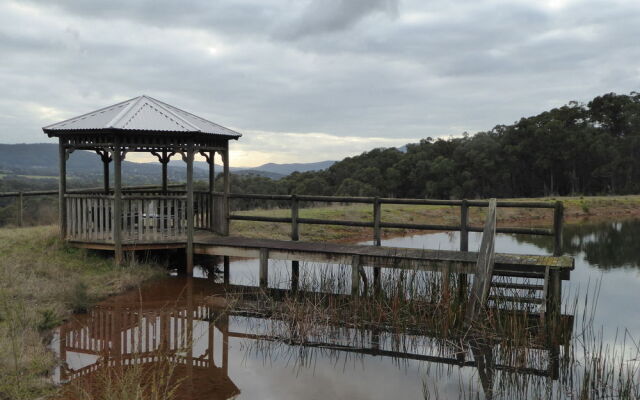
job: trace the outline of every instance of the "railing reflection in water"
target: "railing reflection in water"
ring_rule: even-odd
[[[439,329],[414,331],[409,327],[367,327],[328,322],[312,331],[301,332],[274,310],[281,304],[307,294],[302,291],[293,291],[281,289],[260,289],[253,287],[212,283],[211,279],[193,278],[171,278],[148,285],[142,288],[107,300],[59,328],[59,355],[64,364],[59,373],[61,383],[74,384],[84,379],[89,381],[106,369],[130,368],[136,365],[152,366],[157,363],[168,362],[174,365],[176,382],[187,389],[178,391],[178,398],[232,398],[242,391],[229,377],[229,339],[241,338],[249,343],[247,348],[269,354],[270,346],[287,347],[297,355],[302,365],[306,354],[318,349],[329,355],[350,354],[390,357],[397,360],[413,360],[443,365],[476,368],[486,397],[491,398],[495,371],[519,375],[529,375],[557,379],[561,347],[569,344],[572,316],[560,316],[557,329],[553,330],[552,339],[548,336],[549,328],[541,325],[539,316],[530,316],[531,326],[526,328],[532,335],[511,346],[506,344],[498,330],[482,338],[467,331],[458,336],[443,335]],[[350,295],[325,295],[344,298]]]

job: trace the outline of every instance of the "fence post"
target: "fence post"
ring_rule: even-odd
[[[547,313],[550,319],[549,322],[553,322],[548,325],[550,326],[556,326],[554,322],[558,321],[561,313],[562,287],[562,283],[560,273],[557,269],[550,269],[548,278],[549,280],[548,284]],[[556,201],[554,211],[554,249],[553,256],[561,256],[563,253],[563,242],[562,238],[563,234],[563,219],[564,209],[562,201]]]
[[[381,246],[381,232],[380,228],[381,216],[381,205],[379,197],[375,197],[373,205],[374,205],[373,209],[374,237],[374,246]]]
[[[563,219],[564,209],[563,204],[560,200],[555,203],[554,214],[554,251],[553,256],[559,256],[563,254],[563,245],[562,241],[563,229]]]
[[[266,289],[268,286],[268,256],[269,250],[266,248],[260,248],[259,267],[259,287]]]
[[[299,241],[298,215],[299,217],[299,201],[297,195],[293,194],[291,197],[291,241]],[[299,281],[299,261],[295,260],[292,261],[291,280],[291,288],[294,292],[298,289]]]
[[[375,197],[373,202],[374,234],[374,246],[381,246],[381,234],[380,230],[381,212],[381,205],[379,197]],[[373,267],[373,279],[374,293],[379,293],[381,289],[381,267]]]
[[[469,210],[468,201],[467,199],[463,199],[461,203],[460,214],[460,251],[467,252],[468,250],[468,242],[469,238],[468,225],[469,218],[468,214]],[[461,301],[466,298],[468,283],[468,279],[467,274],[460,273],[458,276],[458,296]]]
[[[23,192],[19,192],[18,194],[17,205],[17,224],[19,227],[23,227]]]

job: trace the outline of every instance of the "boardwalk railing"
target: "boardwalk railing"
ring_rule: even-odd
[[[444,200],[365,197],[254,194],[230,194],[229,199],[288,202],[291,212],[290,217],[278,217],[234,214],[225,209],[224,194],[194,191],[194,228],[218,231],[230,220],[245,221],[287,223],[291,225],[291,240],[299,240],[299,224],[344,226],[372,228],[374,245],[380,245],[382,229],[388,228],[430,231],[460,231],[460,251],[468,251],[469,232],[482,232],[484,227],[469,225],[469,208],[474,207],[488,207],[490,202],[481,200]],[[180,239],[185,235],[186,219],[186,196],[184,190],[159,191],[158,187],[138,186],[123,189],[123,199],[121,227],[124,240],[140,240],[170,238]],[[113,223],[110,217],[113,212],[113,196],[95,188],[69,191],[66,198],[71,199],[67,204],[68,222],[71,227],[69,237],[81,239],[111,240],[113,236]],[[450,225],[389,222],[382,220],[382,209],[383,205],[415,205],[460,207],[460,224]],[[496,201],[497,208],[529,208],[553,210],[553,225],[552,229],[512,227],[496,227],[496,233],[506,233],[554,236],[554,255],[562,254],[561,241],[563,218],[563,202]],[[308,218],[299,217],[300,202],[315,203],[349,203],[372,204],[372,220],[364,221]],[[18,205],[18,225],[23,225],[23,197],[55,195],[59,192],[55,191],[12,192],[0,193],[0,198],[16,197]],[[184,185],[170,185],[171,189],[184,189]]]
[[[299,235],[298,228],[300,224],[323,225],[330,225],[372,228],[374,245],[380,245],[382,228],[393,228],[430,231],[457,231],[461,232],[460,251],[468,251],[468,232],[483,232],[484,226],[474,226],[469,224],[469,207],[489,207],[489,201],[481,200],[443,200],[364,197],[311,196],[303,195],[229,194],[230,199],[241,199],[290,202],[291,217],[275,217],[231,214],[227,217],[231,220],[280,223],[290,223],[292,240],[297,240]],[[420,224],[389,222],[382,221],[382,208],[384,204],[393,205],[415,205],[460,207],[460,223],[455,225]],[[503,233],[554,236],[554,255],[561,255],[561,239],[563,223],[563,202],[496,201],[496,208],[519,208],[548,209],[553,210],[553,225],[552,229],[536,228],[508,227],[495,227],[495,233]],[[299,217],[299,202],[330,203],[349,203],[372,204],[372,219],[368,221],[332,220],[326,219],[304,218]]]
[[[58,196],[58,190],[41,190],[37,191],[28,191],[0,192],[0,198],[16,198],[16,226],[24,226],[24,198],[29,197]],[[68,189],[67,194],[93,194],[103,196],[113,196],[113,190],[108,194],[105,193],[103,188],[85,188],[81,189]],[[134,191],[139,191],[147,192],[157,190],[159,186],[140,185],[142,186],[131,186],[123,188],[123,193]],[[185,185],[183,184],[172,184],[167,187],[173,189],[184,189]]]

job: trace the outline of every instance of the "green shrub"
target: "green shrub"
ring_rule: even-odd
[[[86,313],[90,309],[94,302],[88,292],[87,285],[83,282],[77,282],[73,288],[69,295],[68,304],[71,309],[75,313]]]

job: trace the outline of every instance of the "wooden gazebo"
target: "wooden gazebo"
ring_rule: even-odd
[[[77,246],[114,251],[117,264],[123,260],[123,252],[129,250],[180,247],[186,248],[187,273],[191,273],[193,266],[193,242],[195,229],[202,229],[228,236],[229,157],[228,152],[229,140],[239,138],[241,134],[165,103],[144,95],[45,127],[43,131],[50,137],[59,137],[59,202],[60,234],[63,239]],[[97,192],[68,193],[66,185],[66,162],[70,153],[76,150],[94,151],[100,156],[104,166],[104,190]],[[125,190],[122,186],[122,161],[128,152],[145,152],[156,156],[162,165],[162,186],[160,190]],[[167,164],[173,155],[180,155],[186,163],[186,190],[169,190],[167,183]],[[194,156],[200,153],[209,165],[209,191],[193,192],[193,168]],[[221,155],[224,168],[224,192],[214,193],[214,157],[216,152]],[[113,161],[113,188],[109,184],[109,165]]]

